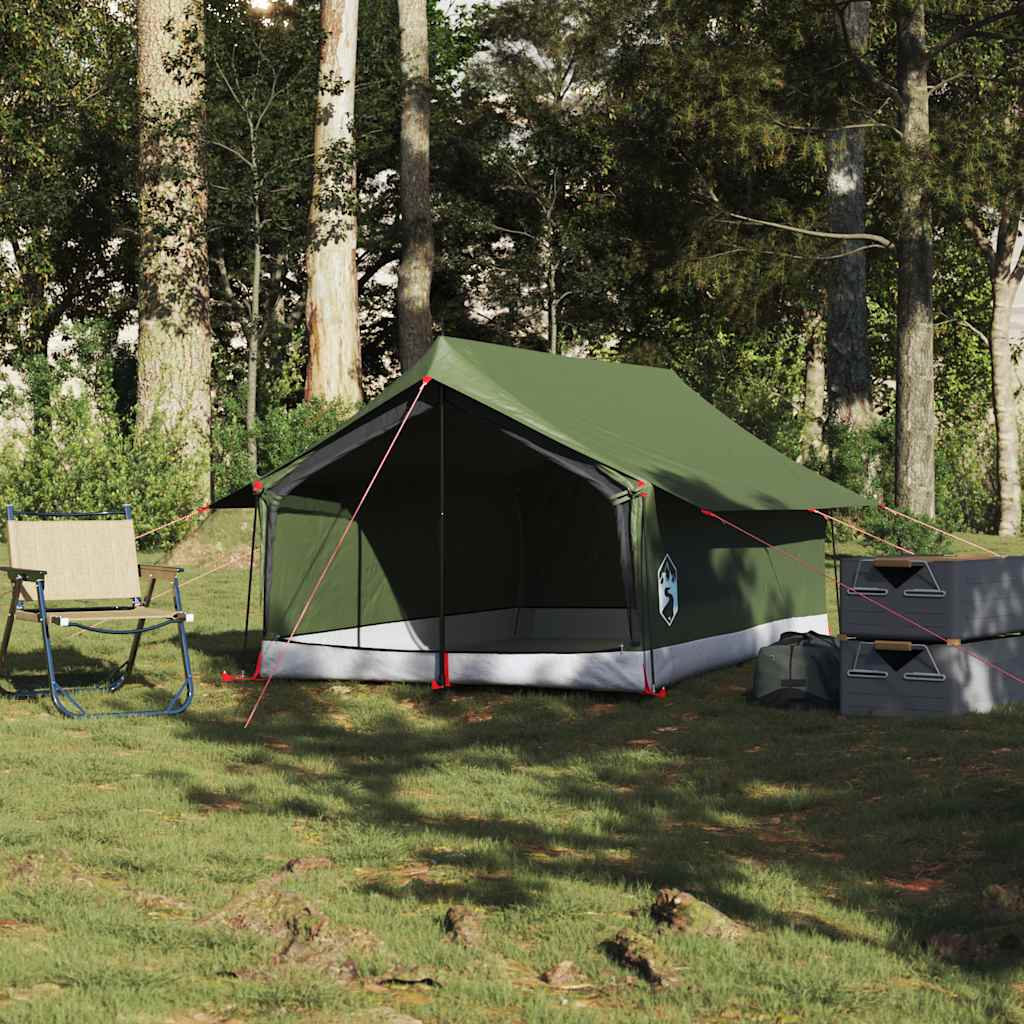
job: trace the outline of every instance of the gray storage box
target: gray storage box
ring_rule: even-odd
[[[1024,555],[1004,558],[944,557],[921,557],[879,558],[842,556],[839,576],[843,585],[839,609],[840,633],[863,639],[885,639],[894,638],[935,642],[935,636],[908,623],[902,615],[947,638],[970,640],[1024,631]]]
[[[1024,686],[969,654],[973,653],[1020,678],[1024,678],[1024,636],[1014,636],[978,641],[963,645],[923,644],[906,641],[842,640],[841,648],[840,712],[846,715],[945,715],[989,711],[1000,705],[1024,700]]]

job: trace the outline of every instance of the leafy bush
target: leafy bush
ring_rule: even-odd
[[[0,502],[28,511],[110,511],[131,504],[137,533],[167,522],[193,509],[197,503],[194,491],[195,470],[174,434],[153,430],[138,436],[123,429],[109,394],[102,392],[98,402],[66,394],[50,398],[47,428],[29,436],[8,437],[0,448]],[[165,529],[153,540],[162,547],[175,542],[187,533],[188,523]]]
[[[996,533],[998,525],[998,486],[994,429],[988,422],[944,423],[940,429],[936,453],[936,518],[949,530]]]
[[[949,531],[995,532],[998,517],[998,486],[996,478],[994,431],[988,423],[976,422],[940,422],[936,450],[936,523]],[[869,429],[857,431],[847,428],[833,428],[828,438],[829,449],[827,458],[811,467],[856,492],[892,504],[895,487],[894,469],[895,427],[893,417],[886,417]],[[932,543],[920,550],[934,550]]]
[[[258,454],[258,474],[265,474],[307,450],[333,432],[353,414],[352,408],[344,404],[311,400],[292,407],[273,406],[262,411],[257,420],[256,435]],[[215,424],[213,435],[214,494],[219,497],[247,484],[252,479],[244,417],[244,408],[239,401],[232,400],[225,403],[223,415]]]
[[[954,548],[950,539],[926,525],[920,525],[878,508],[869,508],[860,515],[860,525],[866,530],[882,538],[918,554],[938,555],[950,553]],[[890,545],[880,543],[864,536],[858,536],[858,540],[873,553],[889,555],[897,554]],[[940,525],[936,520],[915,516],[924,523]]]

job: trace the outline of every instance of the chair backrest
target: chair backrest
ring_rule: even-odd
[[[100,599],[115,600],[139,598],[141,594],[136,545],[132,520],[127,519],[107,520],[12,520],[8,524],[11,563],[15,568],[46,570],[45,591],[47,601]],[[35,587],[25,585],[32,600],[36,600]]]

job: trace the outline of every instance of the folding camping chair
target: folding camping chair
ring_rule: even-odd
[[[185,624],[194,618],[182,608],[178,576],[182,570],[171,566],[138,564],[130,505],[109,513],[21,513],[33,519],[17,519],[13,505],[6,506],[11,566],[0,566],[12,584],[12,595],[0,652],[0,673],[7,673],[8,647],[15,619],[40,623],[50,685],[26,689],[1,690],[8,697],[37,697],[49,694],[57,710],[67,717],[157,716],[182,714],[192,702],[194,691]],[[164,709],[87,713],[73,693],[91,687],[116,692],[132,675],[142,635],[172,624],[177,624],[185,678]],[[96,633],[133,637],[129,657],[111,676],[102,680],[66,686],[57,680],[50,634],[51,626],[73,627]],[[172,582],[173,608],[152,608],[151,603],[158,579]],[[98,623],[121,620],[136,620],[132,628],[112,628]],[[48,602],[78,602],[77,606],[52,606]],[[148,581],[146,596],[142,597],[142,581]]]

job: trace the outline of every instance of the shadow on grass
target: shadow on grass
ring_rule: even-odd
[[[189,634],[190,649],[215,660],[217,664],[230,673],[248,673],[252,671],[259,650],[261,625],[254,619],[247,638],[242,628],[215,633],[198,630]]]
[[[1014,779],[1002,790],[960,780],[955,798],[941,786],[925,796],[914,785],[922,749],[950,738],[983,754],[984,736],[973,723],[848,722],[828,713],[799,714],[745,707],[739,684],[723,688],[730,675],[720,673],[677,688],[665,702],[585,693],[557,694],[474,687],[438,694],[402,687],[404,712],[390,707],[375,716],[373,732],[340,729],[324,720],[339,709],[327,686],[279,682],[250,731],[240,725],[258,689],[239,691],[237,720],[192,716],[184,724],[197,738],[214,743],[262,744],[245,758],[302,785],[309,772],[300,765],[303,758],[327,759],[333,768],[307,797],[262,801],[251,784],[238,780],[226,796],[244,810],[316,819],[338,813],[314,791],[322,788],[343,801],[353,826],[392,834],[402,854],[376,871],[361,872],[358,884],[367,892],[428,901],[467,901],[486,906],[540,906],[565,879],[623,886],[674,886],[694,891],[730,915],[762,928],[797,928],[839,941],[882,942],[907,950],[936,931],[976,928],[978,897],[987,871],[1005,880],[1020,869],[1019,852],[1008,862],[996,839],[987,846],[983,823],[994,814],[1018,820],[1020,787]],[[448,806],[432,811],[410,793],[411,780],[440,770],[472,773],[475,769],[532,773],[534,793],[517,809],[514,785],[502,812],[479,815]],[[779,910],[786,898],[757,899],[753,871],[769,885],[803,885],[830,904],[888,923],[890,939],[878,940],[864,924],[827,921],[819,908]],[[198,806],[214,806],[226,797],[192,787],[187,796]],[[964,826],[976,825],[971,856],[963,856]],[[420,876],[407,874],[409,856],[431,865]],[[977,965],[978,970],[1003,970],[1005,965]]]
[[[116,677],[127,660],[131,642],[131,637],[110,638],[103,656],[89,655],[74,645],[70,635],[53,637],[53,653],[56,678],[61,687],[73,691],[89,712],[147,710],[163,708],[172,693],[184,680],[180,659],[176,666],[180,673],[170,690],[166,671],[158,665],[155,675],[145,672],[147,657],[150,653],[145,644],[141,647],[130,679],[115,691],[109,691],[110,680]],[[36,647],[9,652],[5,674],[0,678],[4,700],[50,700],[50,682],[44,649],[40,638]],[[25,646],[27,637],[23,634],[19,641]],[[175,634],[175,654],[179,650]]]

